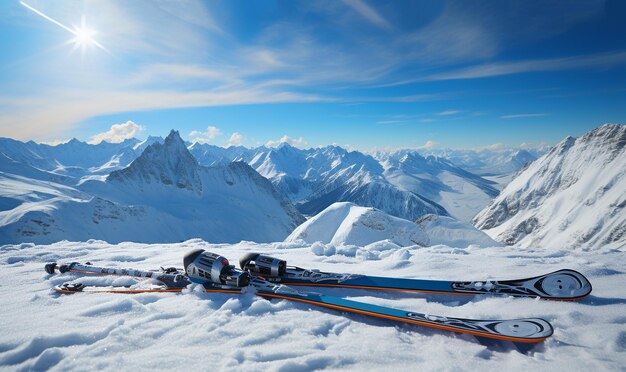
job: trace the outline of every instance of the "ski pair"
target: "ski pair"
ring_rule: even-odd
[[[286,261],[257,253],[249,253],[241,258],[239,263],[242,270],[271,282],[293,286],[330,287],[376,290],[388,290],[418,292],[452,295],[464,295],[468,296],[484,294],[490,294],[569,301],[578,300],[590,294],[592,288],[591,284],[585,276],[574,270],[564,269],[550,273],[524,279],[506,280],[456,281],[392,278],[365,275],[336,273],[305,269],[293,266],[288,266]],[[183,273],[181,269],[169,268],[167,273]],[[165,283],[171,288],[172,283]]]
[[[224,257],[201,250],[194,250],[184,257],[184,275],[174,269],[161,272],[107,268],[75,263],[58,266],[54,264],[46,264],[46,271],[51,274],[56,271],[106,275],[120,275],[141,278],[151,278],[163,283],[162,287],[147,289],[119,288],[100,288],[86,287],[78,283],[68,283],[55,287],[55,291],[62,293],[91,292],[132,293],[153,292],[180,292],[193,282],[202,284],[207,292],[241,293],[245,288],[252,287],[259,296],[266,298],[277,298],[386,319],[482,337],[524,343],[540,343],[553,334],[553,329],[549,322],[539,318],[504,320],[486,320],[466,319],[425,314],[363,303],[330,296],[298,291],[285,285],[270,282],[249,272],[236,269]],[[253,261],[249,260],[248,265]]]

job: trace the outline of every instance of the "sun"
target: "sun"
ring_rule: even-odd
[[[80,26],[74,26],[73,33],[75,36],[70,42],[74,44],[75,48],[80,47],[83,52],[85,48],[93,46],[99,46],[99,44],[94,37],[97,33],[96,31],[88,27],[87,27],[85,18],[83,15]]]
[[[98,33],[94,30],[87,27],[84,14],[81,18],[81,22],[80,26],[75,26],[71,28],[53,18],[34,8],[23,1],[19,3],[36,14],[60,27],[74,35],[74,37],[68,42],[74,45],[74,48],[81,48],[83,53],[87,47],[94,46],[108,53],[108,50],[93,37]]]

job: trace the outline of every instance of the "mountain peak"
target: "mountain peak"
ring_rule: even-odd
[[[111,173],[107,179],[108,181],[127,182],[131,182],[138,183],[142,185],[151,184],[161,184],[167,186],[175,186],[182,189],[186,189],[200,193],[202,188],[200,177],[198,171],[199,166],[197,161],[189,151],[180,136],[178,131],[172,130],[165,140],[163,144],[156,142],[148,146],[139,157],[126,168]]]
[[[179,132],[173,129],[172,129],[164,141],[166,145],[178,144],[182,144],[184,147],[184,142],[180,136]]]

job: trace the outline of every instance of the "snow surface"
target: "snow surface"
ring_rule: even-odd
[[[626,139],[626,125],[608,124],[597,128],[576,139],[567,137],[545,155],[531,164],[512,181],[493,202],[474,219],[475,226],[485,231],[493,238],[504,243],[529,247],[597,249],[601,247],[626,248]]]
[[[563,250],[520,249],[516,247],[454,248],[443,246],[402,248],[382,242],[376,247],[336,250],[333,254],[319,255],[320,246],[295,243],[212,245],[197,239],[180,243],[147,245],[132,243],[112,245],[100,241],[64,242],[42,246],[23,244],[0,247],[0,317],[0,370],[184,370],[233,369],[258,371],[345,370],[457,370],[518,371],[541,370],[584,371],[623,370],[626,360],[626,259],[623,251],[607,249],[589,252]],[[178,294],[91,294],[57,295],[50,291],[54,285],[81,278],[75,274],[47,275],[42,266],[48,262],[90,261],[94,264],[147,269],[181,265],[183,254],[197,247],[224,255],[234,262],[244,253],[260,251],[287,260],[290,264],[329,271],[360,273],[386,276],[469,280],[525,277],[567,267],[579,270],[588,276],[594,287],[592,295],[578,302],[561,302],[494,296],[463,297],[355,290],[319,289],[315,291],[371,303],[433,314],[472,318],[542,317],[554,324],[555,334],[544,343],[520,351],[511,342],[480,341],[473,337],[335,311],[281,300],[268,301],[249,293],[241,296],[203,293],[197,286]],[[83,277],[82,282],[95,285],[121,285],[135,283],[127,278],[103,277]]]
[[[339,246],[349,245],[362,246],[385,240],[398,246],[409,246],[413,245],[428,246],[442,244],[454,247],[466,247],[473,243],[483,246],[495,246],[500,245],[487,235],[474,227],[450,217],[429,214],[419,219],[416,223],[388,215],[381,211],[374,208],[363,207],[349,202],[339,202],[333,204],[295,229],[285,241],[292,242],[301,240],[310,244],[317,242]]]

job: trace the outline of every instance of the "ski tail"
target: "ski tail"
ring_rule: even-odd
[[[51,274],[57,272],[64,273],[68,272],[89,275],[102,275],[125,276],[134,277],[140,279],[155,279],[161,282],[168,288],[185,288],[190,282],[185,275],[181,274],[178,270],[172,268],[164,269],[160,271],[149,271],[133,269],[111,268],[95,266],[88,263],[84,264],[74,262],[69,264],[59,265],[56,263],[50,263],[45,265],[45,271]]]

